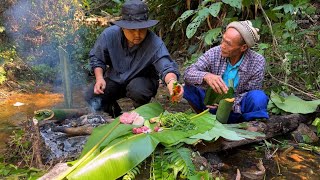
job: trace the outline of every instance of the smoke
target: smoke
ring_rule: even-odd
[[[83,43],[79,33],[79,29],[82,28],[81,23],[76,19],[83,14],[80,6],[77,0],[66,0],[62,1],[58,0],[19,0],[17,3],[5,12],[5,26],[7,35],[14,44],[18,53],[20,58],[32,68],[34,72],[38,75],[40,79],[45,79],[56,84],[61,84],[62,78],[61,74],[64,73],[59,71],[60,67],[58,47],[60,46],[67,50],[71,54],[76,54],[75,51],[81,52],[83,45]],[[83,83],[85,79],[81,71],[81,61],[71,56],[73,69],[71,70],[72,78],[71,76],[72,82]]]

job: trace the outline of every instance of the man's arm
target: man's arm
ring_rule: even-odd
[[[97,67],[94,69],[95,79],[96,77],[96,82],[94,88],[94,93],[97,94],[104,94],[104,91],[106,86],[106,82],[103,76],[103,69],[99,67]]]
[[[223,81],[222,77],[219,75],[214,74],[214,72],[211,72],[211,66],[213,66],[217,57],[215,55],[219,52],[219,48],[216,47],[209,50],[204,54],[198,58],[197,62],[188,67],[185,72],[184,76],[184,80],[187,84],[196,85],[201,85],[203,86],[208,85],[216,92],[220,94],[225,93],[229,90]]]
[[[90,65],[93,71],[97,67],[99,67],[103,69],[103,71],[104,73],[106,69],[106,65],[110,65],[110,60],[107,43],[109,42],[107,38],[107,34],[106,29],[98,38],[95,43],[94,47],[91,50],[89,55],[90,61]]]
[[[106,86],[106,82],[104,79],[104,73],[106,69],[106,65],[109,64],[109,56],[107,46],[107,39],[105,31],[99,36],[94,46],[90,52],[90,65],[95,74],[96,82],[94,88],[94,93],[97,94],[103,94]]]

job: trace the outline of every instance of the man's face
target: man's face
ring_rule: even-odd
[[[147,34],[147,28],[139,29],[127,29],[123,28],[123,31],[126,38],[129,44],[129,47],[132,47],[133,45],[137,45],[141,43],[145,38]]]
[[[240,56],[244,51],[248,48],[246,44],[241,42],[241,35],[236,29],[232,28],[228,28],[224,34],[223,35],[221,43],[221,51],[222,57],[229,58]]]

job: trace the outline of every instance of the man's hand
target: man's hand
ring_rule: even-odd
[[[178,82],[173,80],[168,83],[170,84],[167,84],[167,87],[171,98],[169,99],[173,102],[180,102],[183,96],[183,88],[181,84],[177,83]]]
[[[106,85],[106,81],[102,78],[98,79],[97,78],[94,88],[94,94],[104,94],[104,92]]]
[[[228,90],[228,88],[222,79],[221,76],[215,75],[211,73],[207,73],[204,77],[204,82],[205,80],[207,84],[217,93],[222,94],[222,93],[226,94]]]

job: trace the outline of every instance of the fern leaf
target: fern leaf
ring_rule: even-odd
[[[135,179],[135,178],[139,173],[140,175],[140,171],[139,169],[141,168],[141,164],[138,165],[126,173],[127,174],[123,176],[122,180],[131,180]]]
[[[167,160],[172,166],[175,179],[180,171],[181,175],[186,177],[194,175],[196,170],[195,171],[195,167],[192,161],[191,155],[191,151],[187,148],[181,147],[183,145],[177,145],[179,146],[172,147],[168,147],[166,152],[165,153],[165,154],[169,154],[167,158]]]

